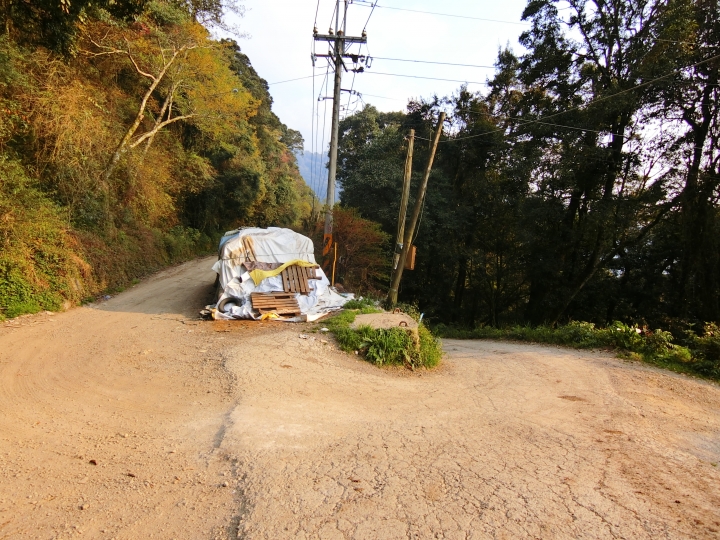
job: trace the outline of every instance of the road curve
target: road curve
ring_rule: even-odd
[[[327,335],[310,333],[312,326],[243,322],[199,322],[195,315],[212,294],[211,259],[201,259],[164,271],[108,301],[54,315],[43,314],[4,323],[0,329],[0,538],[265,538],[380,539],[421,538],[720,538],[720,386],[595,353],[510,343],[446,340],[444,365],[432,372],[379,369],[337,350]]]

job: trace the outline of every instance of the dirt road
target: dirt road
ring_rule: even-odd
[[[165,538],[169,539],[260,538],[382,539],[409,538],[720,538],[720,386],[621,361],[603,353],[586,353],[539,346],[447,340],[444,344],[447,355],[440,370],[420,373],[377,369],[322,342],[324,335],[299,336],[311,327],[278,323],[198,322],[195,315],[212,293],[209,258],[165,271],[108,301],[58,314],[27,317],[0,326],[0,538]]]

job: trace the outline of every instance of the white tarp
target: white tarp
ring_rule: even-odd
[[[212,267],[219,275],[221,288],[225,289],[232,279],[240,277],[245,271],[242,262],[253,260],[265,263],[283,263],[298,259],[315,263],[313,243],[310,239],[289,229],[272,227],[266,229],[258,228],[247,228],[225,234],[219,252],[219,261]]]
[[[261,263],[283,263],[299,259],[308,262],[315,263],[313,243],[310,239],[289,229],[271,227],[266,229],[256,228],[248,228],[229,232],[222,238],[219,253],[219,259],[212,268],[218,273],[222,293],[213,312],[213,317],[217,319],[258,319],[259,315],[251,309],[250,294],[253,292],[265,292],[284,291],[281,275],[267,278],[256,284],[252,279],[243,264],[247,261],[255,261]],[[309,280],[310,293],[306,295],[296,294],[302,315],[300,319],[309,320],[316,318],[321,314],[341,308],[348,300],[331,289],[330,284],[322,269],[317,269],[320,279]]]

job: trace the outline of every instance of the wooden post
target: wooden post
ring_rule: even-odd
[[[405,232],[403,243],[402,251],[400,255],[397,268],[394,273],[388,294],[388,300],[392,306],[397,302],[398,290],[404,268],[406,258],[411,245],[421,210],[427,186],[428,181],[437,147],[442,131],[445,113],[441,111],[438,121],[438,125],[435,133],[433,139],[428,160],[418,192],[409,226]]]
[[[414,145],[414,139],[415,133],[414,129],[410,129],[408,136],[408,144],[407,153],[404,171],[403,183],[399,213],[398,220],[398,226],[396,240],[396,244],[393,257],[393,278],[398,266],[399,257],[403,246],[404,233],[411,180],[412,165],[412,161]]]
[[[337,252],[337,243],[334,243],[334,255],[332,269],[332,281],[331,285],[335,287],[335,272],[336,268]]]

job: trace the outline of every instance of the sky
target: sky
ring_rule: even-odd
[[[385,58],[493,66],[500,49],[509,46],[517,53],[523,50],[516,39],[528,25],[519,20],[527,0],[446,0],[442,2],[427,0],[379,0],[371,14],[371,0],[350,0],[348,10],[347,35],[360,35],[367,22],[367,46],[360,51],[373,57],[371,67],[353,78],[353,73],[343,73],[342,88],[360,92],[362,98],[343,92],[341,118],[368,103],[383,111],[403,110],[409,98],[452,95],[466,81],[471,91],[483,90],[485,81],[493,74],[493,68],[441,65],[390,60]],[[316,16],[319,33],[328,33],[336,0],[240,0],[247,10],[244,17],[233,21],[248,37],[238,40],[241,48],[248,56],[259,75],[268,81],[274,102],[273,110],[287,126],[302,132],[306,151],[325,152],[329,143],[331,100],[317,101],[318,96],[332,96],[332,69],[326,91],[324,84],[327,62],[318,58],[314,71],[311,61],[313,46],[312,32]],[[318,41],[314,51],[319,54],[328,52],[328,45]],[[383,75],[390,74],[453,80],[445,81]],[[475,19],[441,16],[437,13],[474,17]],[[397,10],[392,7],[435,13],[431,14]],[[280,82],[303,77],[307,78],[286,82]],[[351,52],[359,50],[356,44]]]

